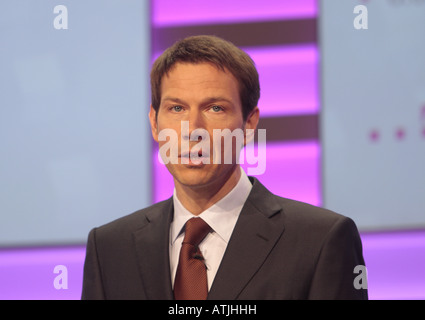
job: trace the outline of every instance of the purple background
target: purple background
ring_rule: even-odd
[[[79,299],[81,292],[85,245],[77,246],[37,248],[13,248],[0,250],[0,299]],[[318,66],[320,62],[316,43],[310,45],[245,48],[256,62],[261,78],[262,96],[259,104],[262,116],[280,116],[296,114],[319,114],[320,107]],[[368,271],[369,299],[425,299],[425,230],[392,232],[362,233],[364,255]],[[253,0],[234,1],[216,0],[213,7],[205,1],[194,0],[178,1],[154,0],[152,4],[152,27],[251,21],[316,17],[318,12],[315,0],[271,0],[258,2]],[[271,142],[267,143],[267,168],[265,173],[258,177],[271,191],[282,196],[307,202],[316,205],[321,205],[320,140],[307,141]],[[154,147],[152,154],[154,182],[154,202],[170,197],[173,189],[172,179],[167,170],[157,161],[157,151]],[[53,273],[55,265],[65,265],[68,271],[68,289],[55,289],[53,283],[57,274]]]

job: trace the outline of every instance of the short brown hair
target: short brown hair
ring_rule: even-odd
[[[164,75],[168,73],[175,64],[179,62],[196,64],[199,63],[208,62],[223,70],[227,68],[239,82],[239,89],[242,108],[243,120],[246,121],[249,114],[257,105],[260,97],[260,89],[258,72],[253,61],[249,55],[231,43],[216,36],[210,36],[202,35],[200,36],[192,36],[179,41],[164,51],[160,57],[154,63],[151,72],[151,92],[152,106],[158,115],[161,98],[161,81]]]

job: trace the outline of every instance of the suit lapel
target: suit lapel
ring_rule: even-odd
[[[146,221],[144,225],[133,233],[134,238],[137,258],[139,264],[140,272],[142,278],[147,299],[162,300],[173,299],[170,270],[169,255],[169,229],[173,214],[173,202],[171,198],[159,204],[146,214]]]
[[[250,194],[242,210],[232,235],[208,296],[208,299],[213,300],[223,299],[228,300],[236,299],[241,292],[263,263],[279,238],[283,232],[283,214],[281,206],[276,201],[275,196],[268,191],[256,178],[250,178],[254,183]]]

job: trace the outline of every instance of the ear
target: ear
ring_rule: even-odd
[[[245,123],[245,131],[244,129],[245,138],[244,145],[246,145],[252,138],[253,140],[255,130],[257,127],[259,121],[260,115],[259,108],[255,107],[249,114]],[[252,134],[251,135],[247,134],[247,129],[251,129]]]
[[[151,104],[149,114],[149,119],[151,127],[151,130],[153,138],[157,143],[158,141],[158,125],[157,121],[156,112],[152,106]]]

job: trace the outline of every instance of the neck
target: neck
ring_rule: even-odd
[[[236,185],[241,177],[240,166],[238,165],[225,176],[207,185],[201,186],[189,186],[180,184],[175,179],[175,186],[178,199],[184,207],[194,215],[198,215],[213,205],[229,193]]]

